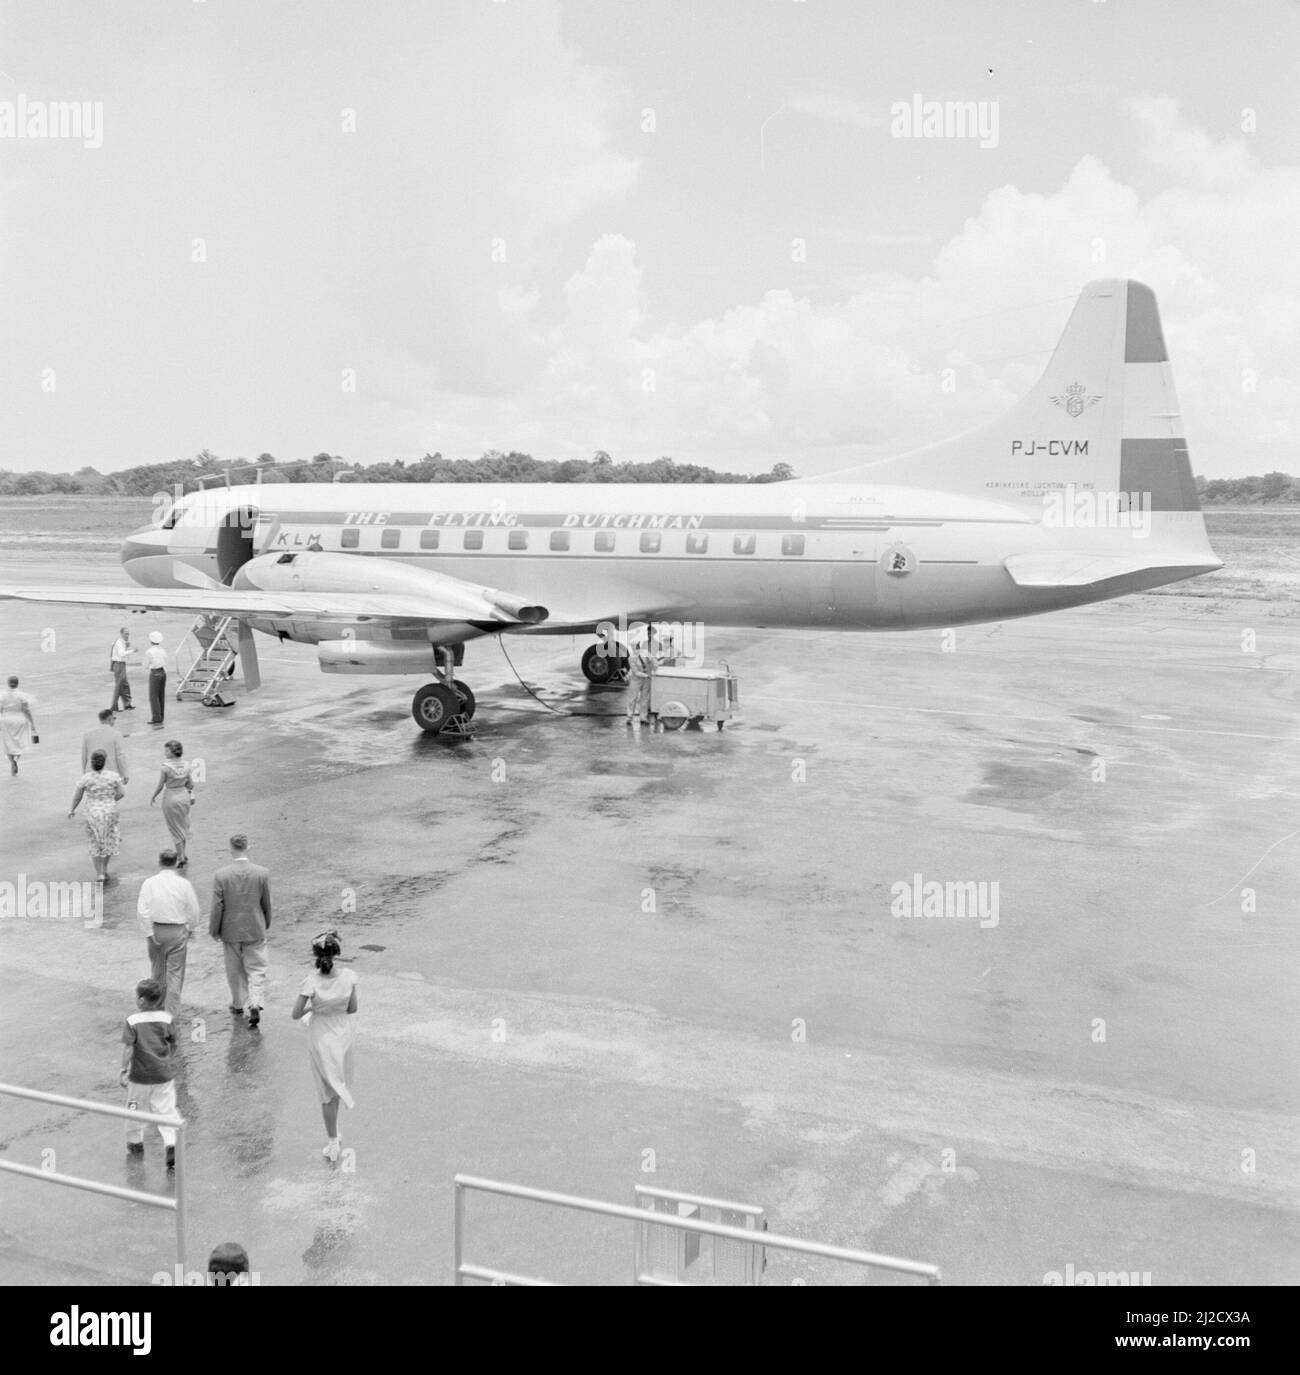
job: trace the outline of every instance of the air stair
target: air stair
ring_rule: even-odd
[[[232,704],[222,698],[220,690],[233,674],[239,651],[239,623],[237,617],[204,613],[196,619],[188,634],[196,647],[190,663],[184,672],[176,693],[177,701],[198,700],[209,706],[224,706]]]

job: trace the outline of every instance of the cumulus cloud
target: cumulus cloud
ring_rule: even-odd
[[[1239,469],[1242,443],[1295,443],[1300,400],[1294,378],[1300,375],[1300,274],[1289,236],[1300,210],[1300,169],[1263,170],[1237,141],[1213,141],[1166,100],[1151,100],[1133,107],[1154,163],[1173,183],[1145,199],[1093,156],[1083,157],[1055,191],[1041,193],[1000,186],[936,253],[923,277],[877,274],[858,280],[837,300],[785,288],[679,328],[652,325],[654,277],[627,236],[605,234],[564,288],[564,312],[536,342],[546,363],[512,398],[496,442],[504,445],[522,430],[552,453],[607,448],[625,458],[648,458],[663,453],[760,469],[787,458],[806,474],[900,450],[972,427],[1004,411],[1040,374],[1081,285],[1098,276],[1131,276],[1149,282],[1159,294],[1196,464],[1213,472]]]
[[[494,165],[510,169],[510,178],[503,183],[509,200],[523,209],[523,236],[528,242],[549,227],[566,225],[598,206],[621,200],[636,186],[638,162],[618,152],[609,142],[610,111],[614,101],[611,78],[603,71],[581,65],[573,54],[561,49],[550,55],[559,78],[539,100],[535,81],[526,95],[504,97],[493,115]]]
[[[1245,186],[1258,172],[1257,163],[1242,139],[1226,138],[1216,141],[1203,129],[1187,123],[1183,118],[1177,101],[1169,97],[1142,96],[1129,101],[1129,107],[1145,134],[1143,154],[1155,165],[1187,184],[1204,189],[1231,188]]]

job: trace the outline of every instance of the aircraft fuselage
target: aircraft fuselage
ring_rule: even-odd
[[[869,631],[999,620],[1116,596],[1186,576],[1195,569],[1160,560],[1159,549],[1182,513],[1154,512],[1148,529],[1047,528],[1024,506],[931,492],[856,484],[654,485],[268,484],[208,490],[185,498],[172,529],[147,527],[124,542],[123,561],[133,580],[150,587],[193,587],[196,577],[227,583],[250,557],[320,552],[355,556],[360,589],[368,559],[383,559],[513,591],[552,609],[546,626],[511,628],[514,633],[562,633],[589,627],[620,606],[718,626],[825,627]],[[1072,547],[1098,549],[1099,542],[1118,549],[1152,551],[1152,566],[1091,587],[1033,588],[1018,586],[1003,564],[1007,556]],[[338,638],[338,622],[252,620],[256,628],[311,643]]]

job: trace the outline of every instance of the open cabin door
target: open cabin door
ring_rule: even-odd
[[[222,583],[230,586],[238,570],[256,554],[255,542],[259,521],[259,511],[252,506],[241,506],[230,510],[217,530],[216,553],[218,576]]]

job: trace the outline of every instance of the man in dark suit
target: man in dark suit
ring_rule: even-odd
[[[118,773],[124,786],[129,782],[124,738],[115,727],[116,715],[112,708],[101,710],[98,714],[99,724],[84,735],[82,745],[82,773],[88,770],[90,756],[98,749],[106,754],[105,768]]]
[[[231,862],[215,873],[210,920],[210,935],[223,942],[226,972],[231,992],[231,1011],[242,1016],[246,1007],[250,1027],[259,1025],[268,960],[267,933],[271,924],[271,906],[268,869],[249,861],[247,837],[238,833],[230,838]]]

